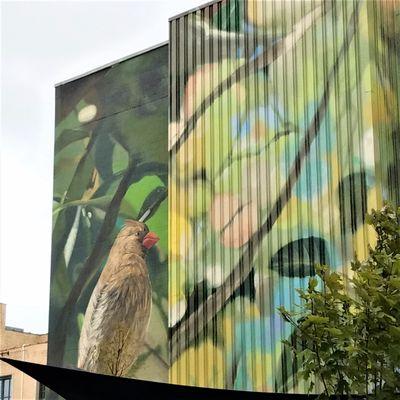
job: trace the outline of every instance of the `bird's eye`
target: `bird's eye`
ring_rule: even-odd
[[[140,235],[140,232],[136,232],[135,235],[138,236]]]

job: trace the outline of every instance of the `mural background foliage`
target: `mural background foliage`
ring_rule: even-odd
[[[315,271],[315,263],[327,263],[349,277],[348,262],[356,254],[362,259],[375,238],[364,222],[365,211],[381,205],[384,198],[399,202],[400,165],[399,48],[400,5],[398,1],[283,1],[220,1],[170,21],[170,52],[171,88],[169,138],[170,161],[169,208],[169,320],[171,332],[171,382],[176,383],[260,391],[302,391],[305,385],[296,379],[297,365],[280,341],[293,335],[289,325],[283,322],[276,310],[281,304],[290,309],[300,302],[296,289],[304,286]]]
[[[167,355],[167,202],[166,198],[168,175],[167,138],[168,80],[167,69],[168,51],[167,46],[162,46],[56,88],[56,127],[54,173],[54,205],[49,343],[49,363],[71,367],[77,366],[78,343],[87,305],[93,289],[106,262],[112,243],[127,219],[137,219],[142,210],[152,204],[156,204],[146,222],[150,230],[156,232],[160,240],[149,252],[146,258],[152,284],[152,308],[147,345],[127,376],[168,380]]]

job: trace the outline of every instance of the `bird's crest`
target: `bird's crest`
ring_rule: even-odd
[[[126,219],[128,220],[125,220],[125,226],[127,227],[132,226],[136,226],[138,225],[138,221],[130,219]]]

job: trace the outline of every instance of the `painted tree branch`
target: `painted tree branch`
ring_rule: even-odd
[[[310,124],[306,131],[305,136],[290,170],[288,178],[268,216],[257,232],[252,236],[244,250],[238,263],[222,285],[200,305],[198,309],[182,322],[172,335],[170,343],[171,357],[172,363],[188,348],[195,338],[203,332],[207,326],[222,309],[235,292],[246,279],[253,268],[253,261],[258,249],[267,233],[268,234],[284,208],[290,199],[292,191],[301,173],[302,167],[310,151],[311,145],[318,135],[321,124],[325,116],[331,91],[335,81],[338,77],[340,62],[349,48],[358,22],[359,2],[357,2],[347,27],[341,48],[329,73],[326,80],[321,100]]]
[[[203,110],[211,104],[236,83],[240,76],[247,73],[247,71],[254,69],[263,69],[285,53],[289,52],[293,47],[297,41],[301,39],[311,26],[312,27],[316,20],[326,13],[329,5],[325,4],[317,7],[302,18],[294,27],[293,31],[283,38],[275,43],[254,59],[248,60],[234,71],[231,75],[217,85],[212,91],[201,103],[185,124],[184,129],[170,146],[171,153],[174,154],[178,151],[188,138],[197,122],[203,114]]]
[[[52,362],[59,365],[63,360],[67,331],[67,326],[71,312],[86,285],[94,275],[107,249],[105,244],[113,230],[118,216],[119,208],[120,204],[128,189],[133,175],[135,171],[136,164],[132,160],[127,170],[119,184],[117,189],[110,203],[95,244],[89,256],[86,260],[83,266],[82,271],[71,290],[60,314],[56,325],[54,337],[56,337],[57,350],[56,355],[57,359],[52,359]]]

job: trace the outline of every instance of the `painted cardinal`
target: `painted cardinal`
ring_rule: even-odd
[[[151,285],[145,259],[146,251],[152,247],[159,239],[155,233],[149,231],[144,223],[132,220],[127,220],[125,225],[119,233],[112,247],[106,264],[91,296],[86,312],[79,343],[78,367],[89,371],[120,376],[125,375],[143,349],[151,310]]]

